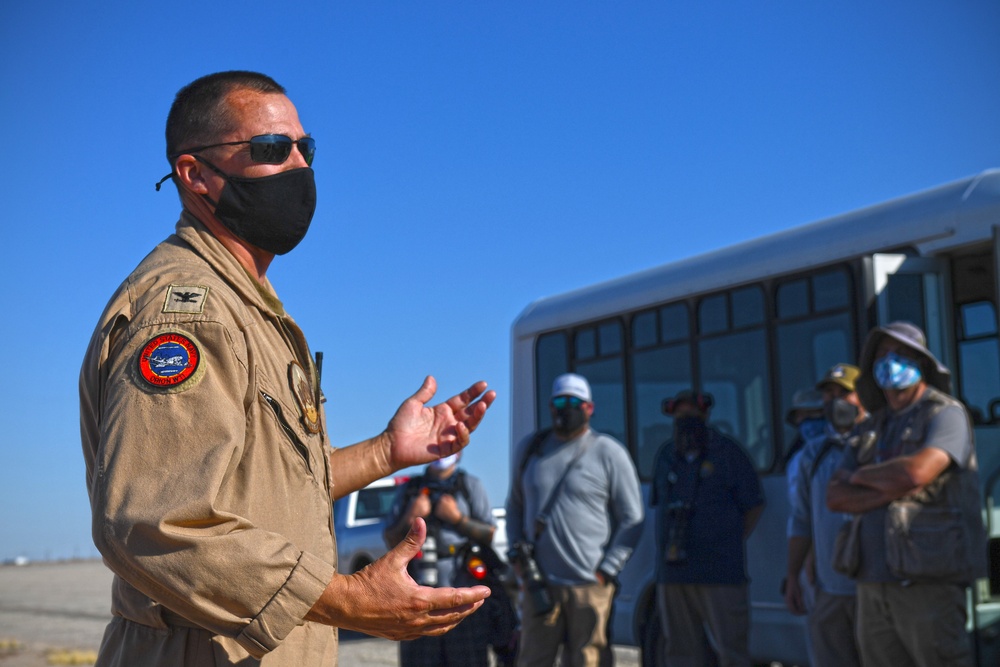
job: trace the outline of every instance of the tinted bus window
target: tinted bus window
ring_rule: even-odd
[[[782,319],[787,318],[800,317],[808,314],[810,310],[808,297],[809,291],[807,280],[798,280],[780,285],[777,291],[776,301],[777,305],[777,316]]]
[[[591,328],[578,331],[575,338],[575,355],[577,359],[589,359],[597,356],[596,335],[596,330]]]
[[[663,444],[672,438],[672,419],[662,413],[661,405],[664,399],[676,395],[679,391],[692,388],[693,382],[691,367],[691,348],[687,342],[634,353],[632,357],[633,399],[633,415],[637,447],[636,464],[641,479],[651,478],[656,453]]]
[[[814,310],[818,312],[847,308],[850,303],[851,294],[847,272],[843,271],[835,271],[817,275],[812,277],[812,287]]]
[[[849,306],[853,302],[851,277],[846,269],[833,270],[778,285],[776,296],[778,321],[776,328],[776,369],[778,376],[779,416],[784,419],[791,407],[794,394],[800,390],[814,388],[817,382],[830,367],[838,363],[857,364],[857,351],[855,347],[853,317]],[[794,428],[784,424],[781,450],[787,454],[796,436]]]
[[[720,336],[701,341],[698,348],[701,384],[702,389],[712,394],[715,400],[710,419],[712,426],[733,438],[743,445],[758,469],[768,469],[772,463],[770,381],[766,348],[766,338],[763,329]]]
[[[783,421],[791,406],[794,393],[803,389],[811,389],[830,367],[838,363],[857,364],[853,343],[851,316],[845,313],[779,325],[777,329],[777,369],[779,374],[780,406],[780,416]],[[784,424],[783,451],[787,453],[797,433],[793,428]]]
[[[898,273],[888,276],[887,289],[891,297],[888,308],[888,321],[909,321],[927,332],[927,325],[924,315],[926,311],[924,285],[924,276],[920,274],[906,274]]]
[[[624,362],[621,343],[621,323],[617,321],[600,325],[601,358],[592,360],[577,359],[573,371],[586,377],[591,387],[595,409],[590,423],[595,430],[611,435],[623,443],[627,442],[624,377]]]
[[[536,348],[536,424],[538,428],[548,427],[550,420],[548,406],[552,385],[557,376],[569,370],[569,362],[566,335],[562,332],[543,335],[539,337]]]
[[[704,334],[708,334],[715,333],[727,330],[729,326],[727,307],[727,298],[725,294],[715,296],[706,298],[702,300],[699,306],[699,331]]]
[[[764,310],[763,293],[759,287],[751,287],[732,292],[732,312],[733,328],[738,329],[761,324],[764,320]]]
[[[617,354],[621,354],[622,350],[622,342],[621,325],[616,322],[599,326],[599,351],[601,356]]]
[[[657,325],[657,313],[649,311],[635,316],[632,320],[632,336],[633,346],[638,349],[654,346],[658,342]]]
[[[996,310],[991,302],[981,301],[962,305],[960,309],[960,340],[958,344],[960,376],[960,395],[968,408],[975,424],[995,423],[1000,417],[1000,348],[998,344]]]
[[[683,304],[675,304],[661,309],[659,313],[662,342],[669,342],[687,339],[690,334],[689,320],[687,307]]]
[[[641,479],[650,479],[657,450],[672,437],[672,419],[662,413],[663,400],[693,386],[688,310],[686,304],[679,303],[662,307],[656,311],[649,311],[638,314],[632,320],[633,342],[636,348],[630,357],[632,388],[631,423],[634,429],[635,449],[634,459]],[[639,340],[648,341],[649,329],[659,332],[659,339],[651,344],[638,345]]]

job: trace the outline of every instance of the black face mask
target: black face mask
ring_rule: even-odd
[[[824,415],[827,420],[836,430],[841,431],[845,430],[853,426],[857,419],[859,411],[857,406],[842,398],[836,398],[824,405]]]
[[[276,255],[282,255],[292,250],[306,235],[316,207],[316,190],[313,170],[309,168],[296,168],[268,176],[252,178],[227,175],[202,157],[194,156],[226,180],[218,202],[205,195],[205,199],[215,206],[215,217],[234,235],[260,249]]]
[[[587,418],[582,406],[574,407],[567,405],[566,407],[556,410],[553,419],[553,429],[556,434],[563,437],[569,436],[577,431],[586,424]]]
[[[674,418],[674,427],[676,451],[683,452],[704,447],[707,443],[708,436],[706,423],[702,418],[692,415],[687,416]]]

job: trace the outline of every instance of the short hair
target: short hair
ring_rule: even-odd
[[[271,78],[263,74],[249,71],[225,71],[204,76],[187,85],[177,93],[168,115],[166,126],[166,153],[168,161],[173,165],[173,158],[186,147],[213,143],[221,136],[235,129],[236,123],[231,107],[226,102],[227,95],[237,90],[246,90],[268,94],[286,94],[285,89]]]

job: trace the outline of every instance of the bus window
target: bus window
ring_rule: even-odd
[[[536,427],[541,428],[547,427],[551,421],[548,406],[552,385],[557,376],[569,370],[569,359],[566,333],[558,332],[543,335],[539,337],[536,346],[536,378]]]
[[[960,305],[960,326],[958,348],[961,374],[960,395],[967,405],[976,424],[988,424],[997,422],[1000,415],[1000,352],[998,345],[997,318],[994,305],[989,300]]]
[[[641,480],[651,478],[656,454],[660,447],[673,436],[672,419],[662,413],[662,401],[692,386],[690,344],[682,343],[635,352],[632,357],[633,401],[633,415],[636,431],[637,452],[636,463]]]
[[[656,345],[658,341],[657,326],[657,313],[653,311],[649,311],[635,316],[632,320],[632,341],[635,348],[643,348]]]
[[[733,328],[737,329],[763,324],[764,316],[763,293],[758,287],[745,288],[732,293],[732,313]]]
[[[778,318],[790,318],[808,315],[810,311],[808,281],[803,279],[782,284],[778,287],[776,298]]]
[[[897,321],[904,321],[911,322],[926,332],[927,330],[924,279],[924,275],[917,273],[898,273],[888,276],[887,290],[890,296],[888,315],[886,322]]]
[[[857,355],[854,344],[854,326],[850,306],[853,301],[850,274],[843,267],[780,284],[776,291],[776,368],[778,376],[779,415],[783,418],[791,406],[793,395],[799,390],[813,388],[818,379],[832,366],[838,363],[857,364]],[[783,428],[782,449],[786,457],[796,434],[789,425]]]
[[[791,407],[793,395],[796,391],[813,388],[816,383],[830,367],[838,363],[858,364],[852,341],[852,324],[850,315],[844,313],[778,325],[776,346],[779,394],[781,402],[779,415],[783,418]],[[783,451],[787,453],[796,435],[796,431],[786,424],[784,428]]]
[[[659,312],[660,320],[661,341],[665,343],[688,339],[690,335],[688,311],[684,304],[674,304],[661,308]]]
[[[577,341],[583,336],[593,341],[593,354],[587,359],[578,354],[574,366],[574,372],[586,377],[591,387],[595,409],[591,422],[592,427],[596,430],[610,435],[623,443],[627,442],[626,428],[623,356],[621,322],[617,320],[577,331]]]
[[[632,339],[633,351],[630,358],[632,389],[631,417],[634,428],[636,466],[641,480],[647,480],[651,477],[656,454],[661,446],[673,437],[672,419],[662,413],[662,401],[682,390],[693,388],[689,324],[687,305],[679,303],[640,313],[632,318]]]
[[[702,389],[712,394],[715,400],[710,419],[712,426],[729,435],[743,445],[758,470],[770,469],[773,459],[769,368],[766,337],[763,329],[756,329],[706,339],[699,342],[698,357]]]
[[[702,337],[725,330],[729,333],[702,338],[698,344],[697,362],[700,381],[697,387],[712,394],[716,400],[709,420],[716,429],[732,437],[743,445],[759,470],[769,469],[774,459],[772,437],[769,358],[766,333],[763,327],[765,316],[763,293],[758,285],[704,298],[699,305],[698,332]]]
[[[597,356],[597,346],[596,330],[592,328],[579,330],[576,334],[575,339],[575,357],[578,359],[588,359]]]
[[[729,329],[729,321],[727,307],[727,294],[723,294],[715,296],[704,298],[699,305],[699,329],[701,333],[708,334],[720,332]]]
[[[813,301],[813,309],[818,312],[844,309],[848,308],[851,302],[851,294],[848,274],[844,271],[838,270],[816,275],[811,278]]]

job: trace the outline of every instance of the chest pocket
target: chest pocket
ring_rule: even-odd
[[[278,427],[301,460],[311,476],[313,468],[308,447],[293,424],[295,417],[293,410],[285,406],[267,390],[259,389],[260,399],[264,406],[265,413],[273,417]]]

